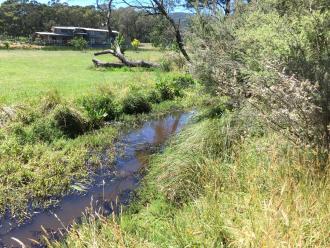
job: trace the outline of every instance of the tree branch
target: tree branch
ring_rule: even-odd
[[[119,47],[118,47],[114,50],[110,49],[99,52],[94,53],[95,57],[96,56],[107,54],[110,54],[114,56],[121,61],[122,64],[114,63],[106,63],[99,60],[95,59],[92,60],[95,66],[98,67],[112,67],[116,68],[125,66],[132,67],[136,67],[153,68],[157,68],[161,65],[155,63],[143,61],[144,60],[138,61],[132,61],[127,59],[122,53]]]

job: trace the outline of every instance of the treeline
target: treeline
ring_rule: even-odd
[[[44,4],[34,1],[7,0],[0,5],[0,35],[15,37],[28,37],[37,31],[49,31],[51,27],[56,25],[63,26],[78,26],[96,28],[102,28],[107,29],[106,24],[105,15],[103,11],[98,9],[93,5],[89,6],[70,6],[66,3],[51,2],[48,4]],[[148,16],[142,11],[138,11],[131,8],[120,8],[113,11],[112,18],[112,28],[122,33],[126,40],[129,41],[136,38],[143,42],[152,42],[156,44],[161,41],[165,44],[172,43],[174,36],[163,18],[156,16]],[[160,40],[159,34],[163,34]]]
[[[98,28],[102,27],[102,18],[94,6],[80,7],[82,6],[69,6],[66,4],[61,4],[57,3],[50,5],[42,4],[36,1],[31,1],[25,2],[17,0],[9,0],[0,5],[0,33],[10,36],[29,36],[37,31],[48,31],[51,27],[55,25],[78,26],[85,26],[94,28]]]

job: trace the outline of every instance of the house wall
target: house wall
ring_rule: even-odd
[[[52,33],[64,35],[63,36],[49,35],[39,35],[39,39],[40,37],[44,42],[45,43],[51,45],[64,45],[68,44],[69,41],[76,36],[80,37],[84,37],[88,42],[89,46],[98,46],[100,47],[109,45],[114,38],[114,37],[109,38],[108,36],[108,32],[104,31],[91,30],[83,28],[57,28],[53,27],[52,29]]]
[[[89,31],[91,30],[87,31],[89,41],[90,45],[104,45],[109,44],[108,34],[107,32],[97,31]]]
[[[53,31],[55,33],[68,35],[72,35],[74,34],[74,30],[72,29],[64,29],[54,28]]]
[[[43,42],[44,43],[48,45],[66,45],[68,42],[70,40],[66,37],[57,36],[41,35],[36,36],[41,39]]]

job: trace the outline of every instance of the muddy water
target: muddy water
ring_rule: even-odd
[[[30,222],[16,228],[12,228],[9,223],[2,222],[0,229],[0,247],[22,247],[13,237],[21,242],[27,247],[40,247],[40,245],[35,245],[32,240],[38,240],[41,234],[44,234],[43,228],[50,234],[54,233],[58,234],[60,230],[79,220],[87,208],[101,209],[104,214],[109,214],[122,204],[127,204],[130,198],[131,192],[138,187],[142,175],[138,172],[146,165],[148,156],[152,153],[154,147],[158,147],[163,144],[171,135],[181,130],[184,125],[188,122],[193,113],[189,113],[178,113],[172,114],[160,119],[146,122],[142,127],[127,134],[117,143],[117,150],[122,152],[116,157],[114,166],[112,170],[100,170],[100,172],[95,178],[95,182],[92,187],[88,188],[84,194],[71,195],[66,197],[62,200],[57,208],[38,213],[32,218]],[[101,155],[106,157],[106,154]]]

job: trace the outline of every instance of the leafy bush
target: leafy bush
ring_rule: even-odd
[[[53,113],[53,119],[55,127],[59,129],[63,134],[70,138],[74,138],[82,134],[86,131],[86,122],[82,117],[77,111],[67,107],[59,105],[55,109]]]
[[[113,96],[109,94],[104,94],[100,95],[93,95],[84,97],[81,99],[81,103],[83,107],[86,111],[89,118],[92,124],[92,126],[98,126],[104,121],[109,121],[113,120],[117,117],[118,113],[118,108],[113,99]]]
[[[76,49],[81,51],[87,48],[88,44],[88,43],[84,38],[80,37],[75,37],[71,40],[70,40],[69,44],[75,48]]]
[[[215,105],[207,109],[207,110],[203,117],[206,116],[204,117],[213,118],[218,118],[223,116],[227,109],[225,104],[221,103],[219,103]]]
[[[137,39],[133,39],[132,43],[131,41],[131,45],[135,51],[136,50],[137,50],[140,45],[140,41]]]
[[[8,50],[10,47],[10,42],[7,41],[5,42],[4,43],[5,50],[6,48]]]
[[[28,122],[21,117],[18,118],[17,121],[12,123],[9,127],[10,132],[19,144],[24,145],[28,143],[32,144],[42,142],[50,143],[56,139],[62,137],[63,135],[62,131],[55,127],[53,119],[46,116],[42,118],[38,117],[39,118],[34,118],[28,121]]]
[[[162,100],[172,100],[176,97],[181,97],[183,93],[181,87],[175,83],[175,81],[171,78],[164,78],[162,79],[156,83],[156,88],[159,92]]]
[[[45,41],[42,39],[38,37],[37,37],[33,40],[33,44],[38,45],[45,45]]]
[[[173,79],[174,84],[179,88],[187,88],[192,86],[196,83],[195,82],[191,75],[189,74],[185,74],[187,75],[182,75],[178,76]]]
[[[31,129],[29,133],[29,141],[32,142],[45,142],[49,143],[58,138],[62,136],[62,134],[61,130],[57,129],[49,118],[41,118],[36,121],[31,125]]]
[[[174,51],[168,51],[170,52],[166,52],[162,63],[167,64],[171,71],[176,69],[180,70],[184,70],[186,65],[186,59],[182,56],[180,52]]]
[[[134,114],[147,113],[151,111],[152,109],[152,107],[150,103],[147,98],[142,94],[138,92],[132,91],[134,92],[129,93],[123,101],[123,112],[126,114]]]
[[[149,90],[147,97],[148,101],[155,104],[155,103],[157,104],[161,102],[162,101],[162,97],[159,91],[155,90],[151,90],[150,92]]]
[[[40,118],[42,114],[39,110],[40,109],[30,108],[24,108],[17,110],[16,115],[17,113],[15,120],[19,122],[20,122],[25,125],[29,125],[31,124],[39,118]]]
[[[217,19],[209,16],[200,16],[193,21],[191,40],[191,47],[202,47],[191,51],[193,60],[191,70],[195,76],[201,80],[214,95],[229,96],[237,108],[251,103],[271,127],[286,134],[288,138],[297,144],[303,146],[308,145],[320,150],[330,151],[330,117],[329,65],[330,61],[328,32],[330,12],[325,7],[327,1],[317,1],[312,4],[308,1],[292,1],[272,0],[270,1],[253,1],[249,4],[237,3],[235,14],[229,18],[223,18],[220,13]]]
[[[12,123],[14,124],[10,125],[9,129],[8,129],[13,137],[15,137],[15,138],[20,145],[24,144],[28,142],[28,134],[26,130],[25,130],[23,125],[21,125],[23,124],[18,122],[16,123]]]
[[[115,50],[118,46],[123,54],[127,48],[126,43],[124,36],[120,33],[119,33],[115,39],[114,44],[114,48]]]
[[[179,52],[169,51],[171,52],[166,52],[160,63],[160,69],[163,71],[167,72],[173,70],[184,70],[184,68],[186,64],[186,60]]]

